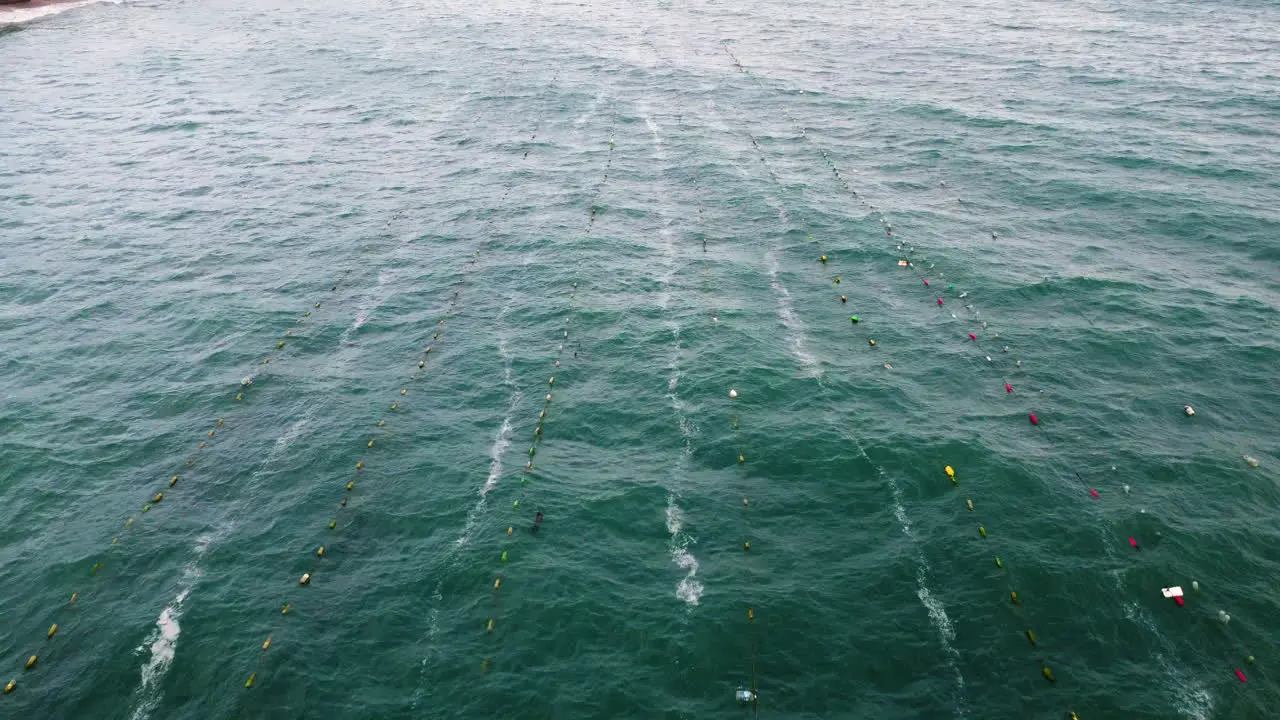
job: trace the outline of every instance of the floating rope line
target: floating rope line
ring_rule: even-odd
[[[486,220],[477,236],[479,240],[478,249],[470,256],[461,276],[456,282],[450,295],[448,308],[431,328],[425,345],[416,359],[416,371],[411,370],[406,384],[402,385],[390,406],[390,413],[398,413],[409,391],[409,385],[421,379],[420,371],[424,371],[428,361],[432,359],[432,349],[440,344],[445,331],[447,320],[455,316],[455,310],[464,290],[469,287],[478,260],[493,243],[492,229],[498,214],[493,212]],[[357,478],[369,479],[365,461],[372,451],[381,447],[378,439],[387,432],[385,419],[378,421],[365,437],[369,437],[362,457],[355,464],[354,475],[346,484],[333,519],[329,520],[323,540],[317,542],[309,570],[302,575],[293,586],[295,592],[310,585],[325,558],[330,556],[337,545],[335,533],[346,526],[339,523],[343,511],[347,509],[355,491]],[[267,656],[277,632],[268,635],[261,644],[255,667],[244,683],[246,689],[253,688],[264,669]],[[517,183],[513,177],[505,186],[495,206],[499,207],[504,204]],[[540,114],[529,137],[530,142],[536,140],[543,118]],[[294,609],[294,602],[285,603],[279,614],[286,616]],[[550,94],[556,85],[558,73],[553,78],[544,94]],[[528,159],[527,149],[513,165]]]
[[[557,375],[562,369],[566,343],[580,308],[576,298],[582,279],[581,266],[582,260],[579,254],[569,295],[565,321],[559,330],[549,376],[545,382],[546,392],[543,404],[535,421],[524,471],[512,504],[512,512],[515,517],[526,517],[528,502],[527,494],[534,494],[529,488],[531,481],[536,486],[540,477],[536,470],[537,453],[545,438],[544,428],[552,413],[553,401],[563,383],[557,384]],[[484,633],[493,636],[501,618],[501,589],[507,574],[507,567],[515,548],[515,533],[520,521],[501,522],[504,535],[500,545],[499,565],[492,584],[492,610],[484,625]],[[614,110],[608,132],[608,146],[602,178],[593,191],[582,235],[587,240],[592,235],[599,212],[599,201],[610,177],[615,147],[614,129],[618,113]],[[535,516],[527,532],[538,533],[544,520],[544,513],[535,505]],[[481,662],[481,673],[487,673],[492,666],[493,657],[491,648]],[[521,500],[526,500],[526,510],[521,510]]]
[[[187,487],[200,487],[189,474],[212,442],[218,437],[225,437],[227,415],[220,414],[203,433],[193,453],[186,457],[180,469],[147,494],[148,500],[141,505],[140,515],[130,515],[123,523],[125,536],[134,531],[139,520],[151,515],[152,510],[163,506],[165,500],[172,502],[183,499],[183,489]],[[23,663],[23,674],[31,672],[46,663],[48,655],[53,652],[57,639],[66,636],[68,627],[74,628],[78,608],[83,604],[82,588],[76,588],[57,609],[54,622],[48,629],[39,650],[29,655]],[[299,316],[294,324],[278,340],[262,361],[263,366],[269,365],[272,359],[279,359],[294,337],[293,328],[307,323],[312,317],[313,310],[319,310],[324,303],[321,299]],[[245,402],[256,377],[265,374],[265,370],[256,375],[247,375],[241,382],[234,395],[234,401],[237,405]],[[103,576],[101,572],[106,566],[105,556],[98,556],[87,573],[92,580]],[[121,535],[111,537],[106,553],[120,553]],[[13,678],[4,685],[3,694],[11,694],[19,688],[18,678]],[[333,293],[345,281],[348,271],[344,271],[328,290]]]
[[[1010,603],[1022,614],[1028,614],[1023,603],[1024,597],[1015,589],[1016,583],[1008,589]],[[1040,649],[1040,640],[1034,630],[1035,623],[1026,623],[1023,633],[1033,649]],[[1057,681],[1049,663],[1045,662],[1044,657],[1036,657],[1042,677],[1050,683]],[[760,88],[764,89],[759,80],[751,74],[726,45],[725,50],[735,65],[743,74],[753,78]],[[824,150],[823,155],[838,182],[852,194],[857,195],[847,184]],[[985,541],[989,535],[985,524],[979,521],[975,524],[978,537]],[[996,567],[1006,571],[1006,577],[1011,576],[1007,566],[998,554],[992,556]],[[945,473],[951,482],[958,488],[958,481],[954,469],[948,465],[945,469]],[[807,139],[807,134],[788,112],[787,116],[791,120],[796,132]],[[965,498],[965,506],[969,512],[975,512],[975,507],[972,498]],[[855,443],[864,459],[871,462],[869,457],[855,437]],[[822,255],[820,259],[822,266],[828,266],[829,260],[828,255]],[[856,314],[849,319],[856,324],[861,320]],[[977,345],[978,339],[972,332],[968,337]],[[885,220],[886,232],[891,238],[892,231]],[[923,280],[923,287],[930,287],[929,280]],[[877,344],[871,338],[868,344],[873,347]],[[1006,381],[1006,388],[1012,393],[1012,387]],[[753,143],[759,152],[758,143]],[[908,260],[907,266],[914,267]],[[939,297],[939,307],[943,304]],[[842,306],[845,299],[841,296]],[[836,275],[837,284],[840,276]],[[872,462],[873,467],[879,468]]]

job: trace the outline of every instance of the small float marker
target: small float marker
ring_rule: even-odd
[[[1013,389],[1009,383],[1005,383],[1005,389],[1008,395],[1013,393]]]
[[[971,340],[976,342],[977,339],[975,334],[973,333],[969,333],[968,336]]]
[[[1247,682],[1245,674],[1241,670],[1237,669],[1234,672],[1240,682]]]
[[[944,305],[944,303],[943,299],[939,297],[938,299],[937,297],[937,303],[940,307]]]
[[[733,399],[737,398],[738,395],[736,389],[731,389],[729,392],[729,396],[732,400]]]
[[[1030,423],[1034,425],[1038,425],[1038,418],[1034,413],[1030,413],[1029,416]]]
[[[929,287],[930,285],[929,281],[927,280],[923,280],[923,282],[924,286]]]
[[[1135,538],[1129,536],[1129,541],[1131,545],[1136,551],[1140,551],[1140,548]]]
[[[1090,488],[1089,492],[1092,498],[1097,499],[1099,498],[1099,496],[1096,490],[1097,489]]]
[[[1184,410],[1186,416],[1191,417],[1195,415],[1195,412],[1191,405],[1185,405]]]

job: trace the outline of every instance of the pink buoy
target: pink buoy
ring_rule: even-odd
[[[1099,496],[1096,490],[1096,489],[1091,488],[1089,491],[1091,496],[1095,499],[1099,498]]]
[[[1029,413],[1029,417],[1030,421],[1033,425],[1038,425],[1038,420],[1037,416],[1033,413]]]
[[[1013,390],[1010,384],[1006,382],[1005,387],[1006,391],[1008,394],[1012,394]]]
[[[923,282],[926,287],[930,286],[930,284],[928,280],[923,280]]]
[[[976,342],[977,339],[975,334],[971,333],[969,333],[969,337],[971,340]]]
[[[1129,541],[1131,545],[1136,551],[1141,551],[1136,539],[1130,536]]]
[[[1242,671],[1237,668],[1234,672],[1238,679],[1242,682],[1247,682],[1246,677]]]
[[[943,306],[944,302],[942,298],[937,298],[937,302],[938,306]]]
[[[1182,596],[1176,596],[1174,599],[1178,606],[1184,606],[1184,600]]]

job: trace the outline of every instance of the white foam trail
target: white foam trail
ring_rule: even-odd
[[[669,535],[669,552],[673,563],[686,573],[677,584],[675,592],[677,597],[692,606],[697,606],[704,590],[704,584],[696,578],[700,563],[688,550],[689,546],[696,543],[695,539],[683,531],[683,512],[676,503],[676,496],[669,493],[666,514],[666,525]]]
[[[923,554],[916,552],[917,570],[917,597],[925,608],[934,627],[946,657],[946,663],[954,678],[957,696],[956,718],[966,718],[968,702],[965,683],[959,667],[959,652],[954,648],[955,632],[944,605],[933,592],[928,584],[929,566]],[[874,463],[855,439],[854,444],[861,455],[890,487],[893,503],[893,512],[904,535],[915,545],[916,540],[910,519],[903,504],[901,489],[896,480],[885,473]]]
[[[689,549],[697,540],[683,530],[683,512],[679,506],[677,491],[669,490],[666,512],[666,526],[669,534],[668,549],[671,560],[684,574],[677,584],[674,595],[690,606],[697,606],[704,591],[704,584],[696,578],[700,564]],[[674,344],[669,365],[668,395],[683,437],[684,447],[675,471],[677,477],[683,472],[692,449],[693,427],[684,413],[684,404],[677,392],[681,371],[679,366],[681,325],[673,319],[667,325],[672,334]],[[671,220],[664,218],[659,230],[665,262],[663,275],[659,279],[662,289],[658,304],[664,311],[668,309],[670,301],[670,287],[679,270],[676,244]],[[666,159],[660,125],[646,115],[644,120],[651,134],[657,168],[664,168]],[[663,208],[669,205],[669,197],[662,183],[657,183],[660,204]]]
[[[365,295],[358,304],[355,317],[351,325],[343,331],[339,339],[340,344],[347,344],[352,334],[361,328],[387,300],[389,292],[384,288],[395,279],[395,273],[387,269],[379,270],[377,285],[374,291]]]
[[[806,345],[804,323],[795,315],[792,297],[789,291],[780,281],[779,275],[778,252],[774,250],[768,253],[771,286],[777,299],[777,313],[779,319],[787,330],[792,355],[800,362],[808,377],[821,377],[822,371],[813,355],[808,352]]]
[[[133,693],[138,702],[131,716],[131,720],[145,720],[158,706],[163,696],[161,684],[168,672],[176,653],[179,638],[181,633],[180,620],[184,611],[184,605],[198,580],[203,574],[199,567],[200,560],[211,543],[220,536],[204,535],[199,538],[194,548],[197,557],[185,566],[179,582],[178,591],[173,599],[161,612],[156,621],[156,627],[136,650],[139,654],[150,651],[148,661],[140,667],[140,683]]]

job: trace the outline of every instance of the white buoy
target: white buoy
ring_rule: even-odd
[[[1184,406],[1184,411],[1187,416],[1190,417],[1195,415],[1195,410],[1189,405]]]
[[[1248,455],[1244,455],[1243,458],[1246,463],[1251,467],[1256,468],[1260,466],[1260,461],[1256,458]]]
[[[737,398],[738,395],[736,390],[732,388],[729,392],[729,397],[732,398]]]
[[[551,401],[552,397],[552,396],[549,392],[545,397],[546,401],[549,402]]]
[[[1230,619],[1230,615],[1224,611],[1220,610],[1218,616],[1219,621],[1225,624],[1229,623]]]
[[[1180,586],[1172,586],[1174,587],[1162,588],[1161,592],[1165,598],[1183,597],[1183,591]]]
[[[754,702],[756,698],[755,693],[744,688],[739,688],[735,694],[737,701],[744,704]]]
[[[1191,585],[1193,590],[1193,591],[1198,592],[1199,590],[1199,585],[1198,581],[1193,580]]]
[[[1124,492],[1127,496],[1130,492],[1130,487],[1127,483],[1123,487]]]
[[[310,573],[304,573],[300,578],[299,583],[302,585],[308,585],[311,578]]]

